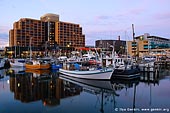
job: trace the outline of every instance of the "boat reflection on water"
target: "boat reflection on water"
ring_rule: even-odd
[[[128,89],[133,91],[132,94],[132,98],[131,96],[132,100],[127,102],[132,103],[132,106],[126,107],[129,108],[130,108],[133,113],[139,110],[140,109],[136,108],[136,95],[137,91],[136,93],[137,87],[138,86],[140,82],[140,78],[136,78],[134,79],[129,79],[131,80],[127,79],[128,80],[122,79],[116,79],[112,81],[112,84],[117,84],[116,90],[120,92],[120,90],[126,89],[124,90],[126,90],[125,93],[126,95],[128,93]],[[122,107],[118,107],[115,103],[114,108],[115,109],[120,108]],[[124,109],[128,110],[126,108]],[[123,112],[120,110],[119,110],[119,111]]]
[[[0,79],[1,99],[0,104],[4,112],[31,113],[35,112],[38,113],[46,112],[47,113],[53,113],[60,112],[67,113],[71,112],[76,113],[85,113],[90,112],[97,113],[102,112],[100,113],[126,112],[124,111],[120,111],[120,108],[131,108],[131,112],[137,112],[138,108],[156,108],[157,106],[164,107],[169,107],[169,95],[168,88],[170,77],[170,70],[160,70],[158,74],[148,73],[141,75],[140,78],[127,80],[123,79],[113,79],[110,81],[97,80],[93,80],[74,78],[67,78],[63,76],[54,71],[48,70],[19,70],[18,71],[16,67],[13,71],[12,69],[6,70],[0,70],[0,74],[4,76],[4,78]],[[8,106],[16,106],[9,109],[8,110]],[[12,72],[6,76],[7,71]],[[119,111],[115,111],[117,107]]]
[[[69,78],[67,77],[62,76],[58,77],[60,78],[66,82],[70,84],[76,84],[81,87],[82,87],[82,89],[83,91],[91,94],[96,95],[97,98],[101,100],[97,100],[100,102],[100,112],[104,113],[104,96],[106,99],[106,97],[108,98],[113,95],[118,96],[120,95],[116,94],[113,84],[111,84],[111,81],[95,80],[86,79],[82,79],[70,77]]]
[[[49,77],[50,73],[50,70],[35,70],[31,69],[27,69],[24,71],[28,74],[32,74],[34,78],[38,78]]]
[[[135,99],[136,91],[136,87],[139,83],[139,78],[135,79],[128,81],[130,80],[124,81],[126,80],[121,81],[121,79],[116,79],[113,81],[94,80],[86,79],[81,79],[77,78],[60,76],[61,79],[68,83],[75,84],[76,84],[82,87],[82,90],[85,92],[96,95],[100,101],[98,100],[100,103],[100,112],[103,113],[104,113],[104,105],[108,102],[106,101],[114,102],[114,108],[116,108],[116,104],[115,97],[119,97],[121,95],[116,92],[119,91],[125,88],[127,89],[128,88],[134,87],[134,91],[133,104],[133,108],[135,108]]]
[[[104,103],[106,98],[110,98],[113,103],[114,99],[113,97],[120,95],[115,92],[124,88],[125,88],[125,84],[121,84],[117,82],[110,81],[94,80],[80,79],[76,78],[72,79],[66,78],[60,76],[55,72],[54,72],[47,70],[28,70],[26,69],[22,74],[15,70],[11,71],[12,72],[18,72],[16,73],[12,73],[9,79],[10,83],[10,91],[14,93],[14,98],[15,100],[19,100],[24,103],[34,102],[39,101],[41,100],[43,105],[46,106],[59,106],[62,99],[65,99],[69,97],[79,96],[82,92],[86,92],[95,95],[99,98],[100,96],[100,112],[104,112]]]

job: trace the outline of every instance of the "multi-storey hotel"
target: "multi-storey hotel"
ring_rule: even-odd
[[[62,47],[85,47],[85,35],[82,35],[82,28],[77,24],[63,22],[60,22],[56,23],[56,28],[58,32],[56,32],[57,36],[56,34],[56,40],[58,44]]]
[[[138,56],[140,57],[148,55],[158,55],[169,54],[170,50],[170,39],[160,37],[156,36],[150,36],[147,32],[146,34],[139,36],[135,37],[135,40],[132,41],[128,41],[127,45],[128,49],[128,53],[132,56]]]
[[[67,22],[63,22],[59,21],[59,15],[53,14],[46,14],[42,16],[41,15],[40,20],[39,20],[27,18],[22,18],[18,21],[13,24],[13,30],[12,28],[9,32],[9,48],[7,48],[7,51],[11,51],[10,54],[11,52],[14,56],[14,52],[17,50],[17,52],[19,53],[15,53],[15,54],[20,56],[22,54],[28,53],[29,48],[32,47],[32,50],[38,52],[40,52],[46,50],[57,50],[59,49],[65,51],[63,52],[67,52],[69,50],[73,50],[75,46],[76,47],[85,47],[85,36],[82,32],[82,26],[81,28],[79,24],[76,24]],[[21,51],[19,52],[18,51],[19,49]]]
[[[27,47],[31,45],[30,44],[35,47],[41,47],[42,43],[44,43],[46,41],[45,38],[45,22],[43,22],[39,20],[31,19],[27,18],[23,18],[21,19],[17,22],[14,23],[13,27],[14,28],[9,31],[9,45],[10,47],[13,46]]]

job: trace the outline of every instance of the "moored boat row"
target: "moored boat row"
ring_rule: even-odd
[[[127,78],[135,77],[139,76],[143,68],[141,67],[146,67],[148,66],[154,68],[154,61],[148,62],[142,62],[139,64],[132,58],[126,55],[126,56],[116,54],[113,47],[113,52],[112,50],[109,54],[108,51],[106,54],[102,53],[98,54],[95,53],[91,54],[89,53],[84,55],[71,58],[64,57],[56,58],[49,58],[25,59],[9,59],[9,60],[11,67],[25,67],[26,69],[37,70],[42,70],[51,68],[52,69],[57,69],[61,75],[62,76],[78,78],[85,79],[93,79],[104,80],[102,79],[108,80],[112,78],[112,77]]]
[[[85,70],[83,67],[85,67],[84,66],[80,64],[71,64],[71,66],[67,66],[67,64],[66,63],[66,67],[62,69],[59,69],[59,71],[62,75],[60,76],[67,76],[76,78],[91,79],[97,79],[102,80],[100,79],[110,80],[112,76],[117,77],[124,77],[126,78],[133,77],[139,74],[140,72],[138,65],[134,63],[132,59],[127,57],[122,57],[117,55],[114,50],[114,46],[111,54],[106,57],[103,57],[101,56],[99,65],[96,64],[94,67],[94,64],[91,68],[91,66],[86,66]],[[109,64],[106,64],[106,62],[109,62]],[[108,57],[109,56],[111,57]],[[70,68],[67,68],[68,67]],[[78,68],[79,67],[81,68]]]

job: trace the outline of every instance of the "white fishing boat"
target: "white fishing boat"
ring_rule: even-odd
[[[25,59],[9,59],[11,67],[25,67]]]
[[[92,79],[94,79],[107,80],[111,79],[112,74],[113,72],[113,68],[106,68],[104,69],[105,68],[96,70],[95,69],[93,70],[81,71],[83,70],[73,70],[59,69],[59,72],[62,74],[73,77],[77,78]]]
[[[104,80],[110,80],[112,76],[112,74],[114,70],[114,48],[113,46],[113,50],[111,54],[112,61],[112,65],[107,66],[103,66],[103,64],[101,59],[101,66],[97,64],[94,66],[82,66],[81,64],[75,63],[77,64],[72,64],[68,66],[67,65],[66,63],[66,68],[64,68],[65,63],[64,65],[63,63],[63,69],[59,69],[59,73],[72,77],[78,78],[89,79]],[[101,57],[102,60],[103,59],[102,57]]]

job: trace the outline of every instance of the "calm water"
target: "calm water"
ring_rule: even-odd
[[[165,113],[170,112],[170,71],[166,70],[162,70],[158,73],[154,74],[142,74],[140,78],[133,80],[119,80],[105,81],[79,80],[80,79],[73,80],[67,79],[60,75],[54,71],[36,71],[28,70],[24,71],[18,68],[19,69],[11,69],[7,71],[3,70],[0,70],[1,77],[0,80],[0,113],[127,113],[136,113],[141,112],[146,113],[150,112],[151,113]]]

